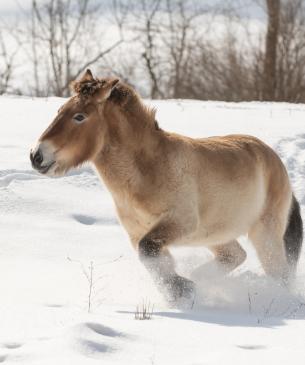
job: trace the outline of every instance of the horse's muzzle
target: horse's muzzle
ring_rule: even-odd
[[[41,166],[43,162],[43,155],[39,148],[38,150],[30,152],[30,158],[33,168],[40,170]]]
[[[32,165],[32,167],[38,171],[39,173],[46,174],[54,164],[56,162],[54,161],[48,162],[44,162],[44,157],[42,152],[40,148],[33,150],[30,153],[30,158]]]

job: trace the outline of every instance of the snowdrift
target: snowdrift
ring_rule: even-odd
[[[73,171],[66,177],[51,179],[38,175],[30,166],[29,149],[54,116],[64,100],[59,98],[37,99],[14,97],[1,97],[0,162],[0,235],[1,239],[0,260],[0,363],[9,364],[128,364],[245,364],[285,364],[292,361],[301,364],[305,357],[304,337],[305,325],[305,290],[304,251],[301,258],[295,288],[289,291],[266,278],[246,237],[240,239],[248,254],[248,260],[228,277],[219,276],[211,262],[212,255],[203,248],[174,250],[179,272],[190,277],[197,266],[206,263],[206,274],[196,279],[199,288],[193,310],[183,311],[168,309],[129,244],[127,236],[117,221],[111,197],[89,166]],[[157,120],[162,128],[195,137],[239,133],[255,135],[276,149],[287,167],[296,195],[300,202],[304,216],[305,196],[305,106],[299,105],[263,103],[230,103],[171,100],[167,101],[146,101],[157,108]],[[134,319],[135,307],[144,300],[154,305],[154,314],[150,321],[138,321]],[[88,314],[90,281],[93,285]]]

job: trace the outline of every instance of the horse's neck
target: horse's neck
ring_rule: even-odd
[[[149,173],[148,169],[152,166],[151,162],[155,159],[154,155],[158,149],[159,143],[161,137],[162,131],[158,131],[153,128],[134,126],[127,127],[122,125],[123,123],[116,123],[114,128],[117,128],[114,139],[110,132],[108,142],[103,149],[94,162],[96,169],[111,192],[121,192],[128,191],[128,193],[136,193],[149,177]]]

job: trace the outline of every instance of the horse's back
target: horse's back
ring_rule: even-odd
[[[199,140],[195,140],[197,153],[201,167],[207,169],[213,173],[215,177],[219,176],[225,183],[232,182],[236,184],[245,182],[260,175],[264,178],[266,184],[266,188],[270,188],[270,185],[278,185],[282,191],[283,186],[289,185],[289,181],[287,171],[280,158],[273,149],[257,138],[252,136],[244,135],[229,135],[222,137],[212,137]]]
[[[291,190],[286,170],[278,155],[267,145],[255,137],[244,135],[231,135],[223,137],[214,137],[194,140],[191,144],[192,155],[195,162],[197,183],[199,226],[199,236],[201,236],[201,231],[209,234],[206,238],[209,243],[228,240],[247,233],[252,224],[273,208],[283,210],[283,219],[288,213],[291,196]]]

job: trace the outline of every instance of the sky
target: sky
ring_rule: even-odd
[[[0,12],[1,16],[13,15],[20,12],[20,7],[21,7],[25,9],[29,9],[30,5],[32,0],[8,0],[10,1],[4,0],[0,0]]]
[[[196,5],[200,2],[207,5],[228,4],[233,5],[239,10],[240,14],[245,16],[249,16],[253,18],[260,18],[264,16],[264,12],[262,8],[257,4],[257,1],[251,0],[196,0]],[[20,9],[29,10],[32,0],[0,0],[0,18],[13,18],[20,15]],[[38,4],[46,0],[37,0]],[[95,3],[101,0],[93,0]],[[105,0],[110,2],[112,0]]]

